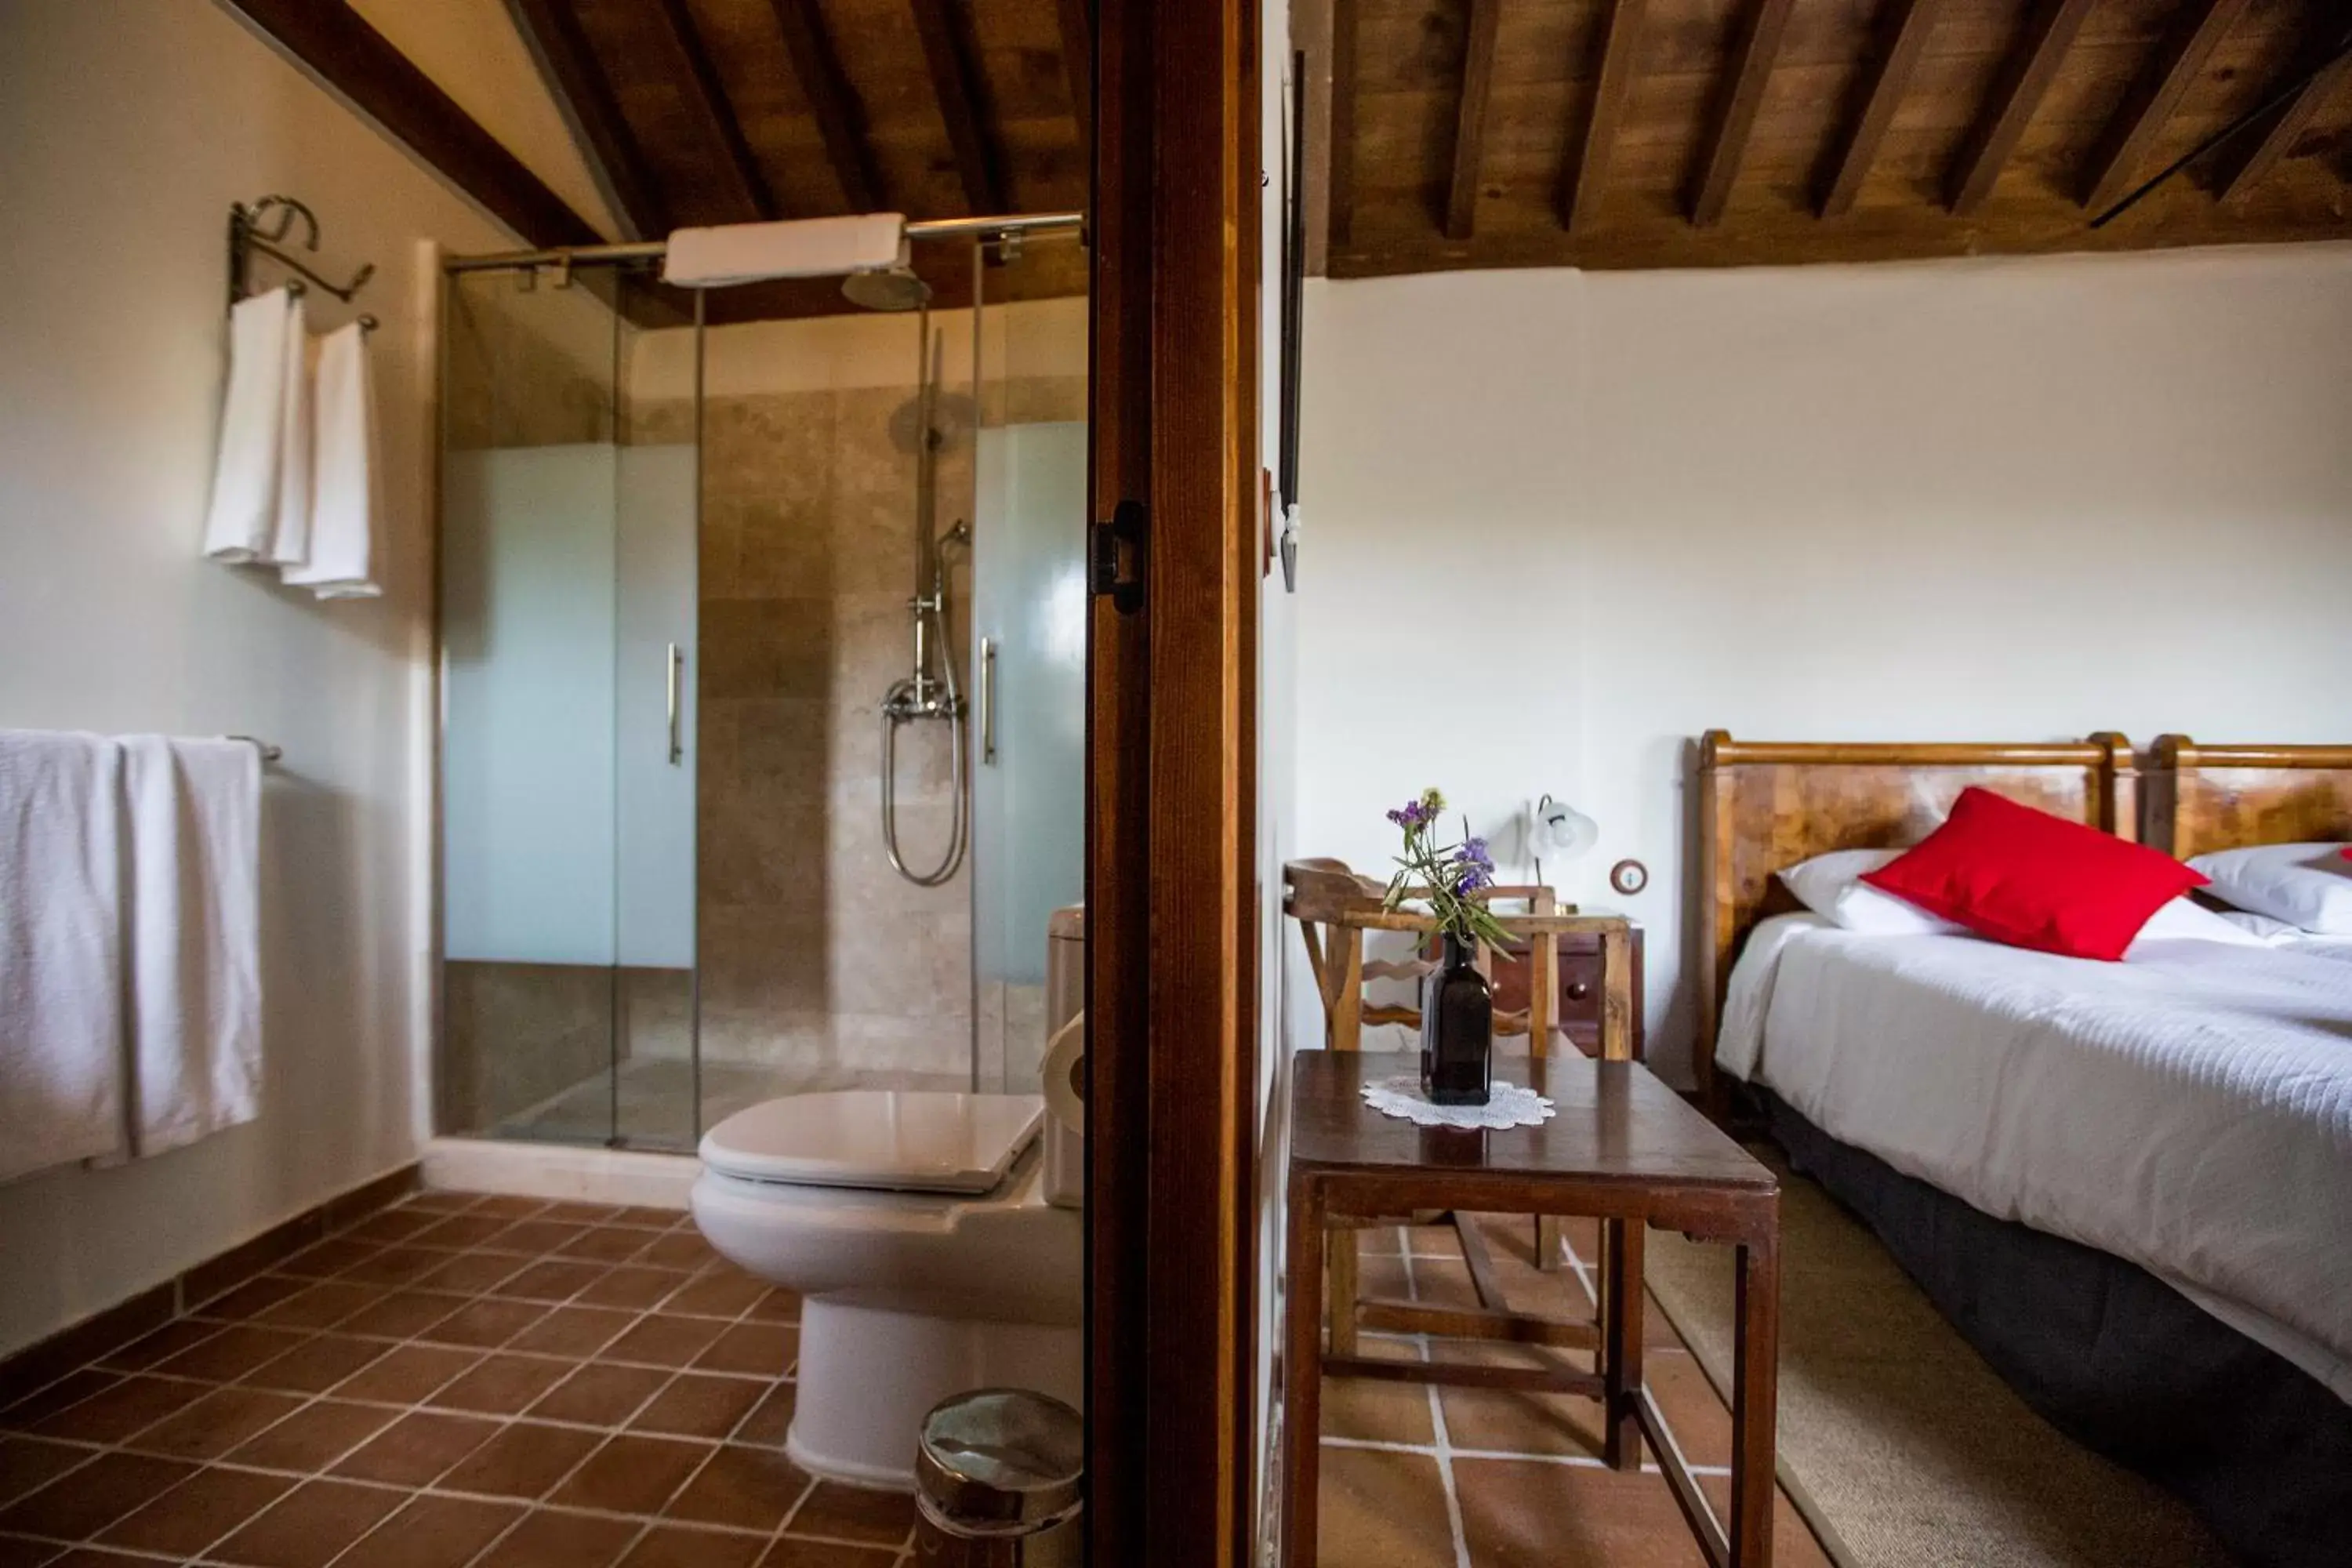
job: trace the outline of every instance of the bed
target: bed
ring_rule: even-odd
[[[1901,846],[1924,836],[1969,784],[2187,856],[2253,843],[2352,838],[2352,748],[2200,748],[2180,736],[2159,742],[2144,779],[2120,737],[2037,746],[1795,746],[1743,744],[1718,731],[1702,741],[1699,772],[1704,902],[1702,1085],[1754,1100],[1793,1160],[1860,1214],[1962,1333],[2054,1425],[2180,1492],[2249,1563],[2342,1563],[2352,1468],[2352,943],[2284,938],[2259,947],[2191,942],[2143,944],[2126,964],[2089,963],[1955,936],[1860,937],[1803,912],[1772,873],[1832,849]]]

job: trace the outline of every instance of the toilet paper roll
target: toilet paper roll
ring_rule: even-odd
[[[1085,1014],[1080,1011],[1065,1023],[1051,1037],[1041,1067],[1044,1096],[1049,1113],[1073,1132],[1085,1131],[1086,1117],[1081,1078],[1085,1046]]]

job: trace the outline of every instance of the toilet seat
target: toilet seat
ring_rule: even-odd
[[[1045,1112],[1042,1097],[933,1091],[859,1089],[789,1096],[758,1104],[720,1121],[702,1140],[698,1154],[709,1170],[730,1179],[787,1185],[978,1195],[992,1192],[1038,1134]]]

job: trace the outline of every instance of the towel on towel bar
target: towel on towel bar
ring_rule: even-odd
[[[305,563],[309,556],[313,494],[312,366],[316,357],[307,328],[307,311],[300,295],[289,299],[283,394],[280,405],[278,494],[267,561],[282,568]]]
[[[285,468],[287,402],[289,376],[298,381],[302,362],[301,333],[293,297],[283,289],[238,300],[231,314],[229,377],[221,424],[205,540],[205,555],[226,563],[243,563],[272,560],[279,522],[279,501]]]
[[[123,879],[120,781],[122,753],[113,741],[91,734],[0,731],[0,1181],[120,1151],[123,1142],[125,1028],[121,942]]]
[[[258,1113],[260,1063],[258,885],[259,755],[247,742],[137,735],[120,741],[130,858],[127,946],[132,1153],[146,1157],[254,1118]]]
[[[373,541],[380,503],[374,405],[365,330],[355,321],[326,336],[319,345],[310,414],[314,437],[307,560],[283,568],[282,580],[289,585],[310,587],[321,598],[373,597],[383,591],[374,577]]]
[[[664,281],[680,287],[720,287],[781,278],[830,277],[887,268],[902,264],[908,253],[903,214],[884,214],[677,229],[670,235],[665,258]]]

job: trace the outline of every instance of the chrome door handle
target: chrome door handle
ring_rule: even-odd
[[[997,645],[994,639],[983,637],[980,641],[979,726],[981,742],[981,760],[984,765],[993,765],[996,758],[995,725],[995,681],[997,659]]]
[[[681,765],[683,758],[682,728],[682,678],[684,656],[678,645],[673,642],[667,645],[666,659],[666,684],[667,760],[671,766]]]

